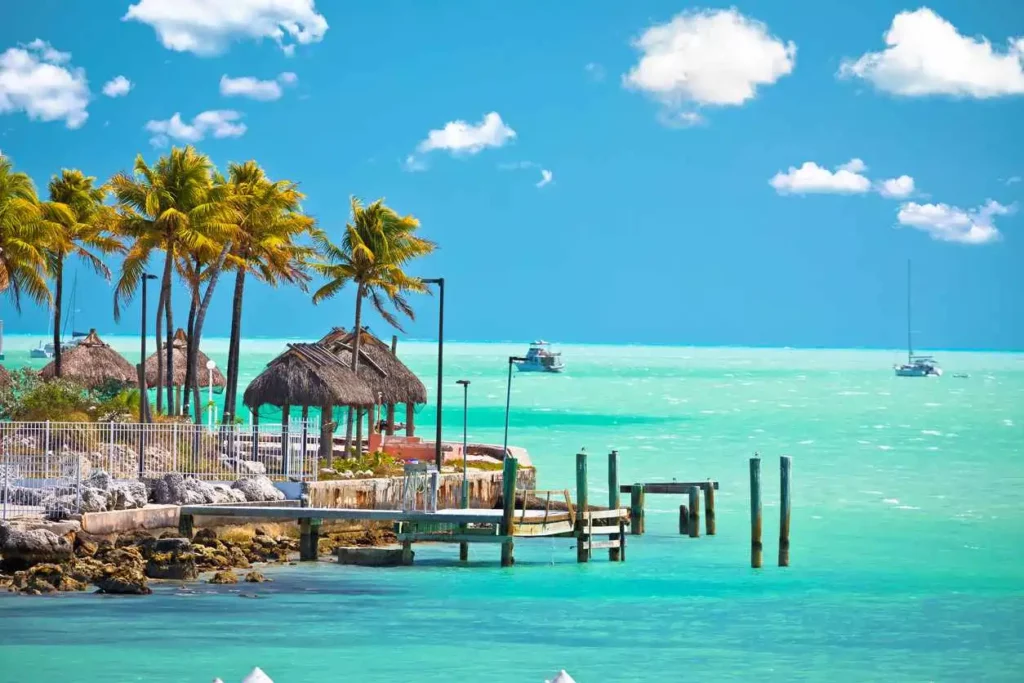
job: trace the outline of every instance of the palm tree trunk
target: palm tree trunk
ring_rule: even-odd
[[[245,277],[245,268],[239,268],[236,272],[235,286],[232,307],[232,314],[227,373],[227,383],[225,394],[224,424],[229,424],[234,421],[236,409],[237,397],[238,376],[240,360],[240,336]]]
[[[164,311],[166,318],[166,380],[165,384],[167,393],[167,412],[171,415],[175,414],[173,391],[173,335],[174,337],[171,292],[173,256],[173,242],[169,238],[163,276],[162,287],[164,293]]]
[[[208,267],[212,269],[207,289],[197,310],[192,339],[189,350],[188,364],[191,369],[192,378],[198,377],[197,361],[203,325],[210,302],[224,263],[232,245],[229,240],[223,247],[215,264]],[[202,408],[199,401],[199,382],[194,380],[193,389],[194,412],[196,417],[195,424],[201,424]]]
[[[361,317],[362,301],[364,297],[364,287],[361,282],[357,288],[357,298],[355,308],[354,337],[352,348],[352,356],[351,367],[354,373],[358,375],[359,361],[359,355],[361,336]],[[351,444],[352,418],[352,413],[350,409],[346,431],[346,455],[350,452]],[[360,439],[361,431],[361,426],[357,421],[357,438],[356,445],[357,451],[362,448]]]
[[[54,356],[54,368],[56,377],[62,377],[62,353],[60,341],[61,314],[62,306],[63,256],[58,254],[56,267],[55,278],[54,306],[53,315],[54,325],[53,334]]]
[[[194,325],[196,313],[199,305],[199,299],[196,290],[192,290],[191,300],[186,329],[186,358],[187,358],[193,342]],[[180,415],[187,416],[189,413],[190,398],[191,396],[190,389],[192,385],[196,380],[192,374],[192,367],[186,362],[186,371],[183,390],[183,398]],[[198,261],[196,267],[197,273],[199,266]]]
[[[163,310],[165,299],[165,293],[162,287],[161,287],[156,310],[155,330],[156,348],[157,370],[157,377],[153,387],[149,388],[156,388],[156,410],[158,414],[162,412],[163,404],[163,387],[162,383],[163,373],[163,359],[161,334],[162,330]]]

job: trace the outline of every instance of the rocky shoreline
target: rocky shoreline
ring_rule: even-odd
[[[89,590],[105,594],[147,595],[151,593],[150,580],[172,580],[178,582],[197,582],[203,573],[213,572],[208,584],[256,583],[268,580],[256,567],[274,564],[295,564],[299,546],[296,526],[263,525],[199,530],[192,539],[184,538],[176,531],[167,531],[157,535],[142,531],[100,537],[84,532],[76,521],[23,526],[0,524],[0,590],[30,595]],[[383,545],[395,541],[393,533],[375,528],[353,530],[327,530],[319,540],[319,555],[328,555],[338,547]],[[246,570],[240,576],[235,570]]]

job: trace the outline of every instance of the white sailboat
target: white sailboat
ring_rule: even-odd
[[[935,359],[930,356],[914,355],[913,348],[911,321],[912,302],[911,297],[911,263],[908,259],[907,268],[907,333],[908,355],[907,362],[895,365],[894,370],[897,377],[924,377],[933,376],[937,377],[942,375],[942,370]]]

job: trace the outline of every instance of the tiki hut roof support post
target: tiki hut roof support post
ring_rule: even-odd
[[[321,407],[321,430],[319,447],[319,458],[325,461],[325,466],[329,468],[333,467],[333,435],[335,426],[334,421],[334,408],[332,404],[328,403]]]
[[[290,457],[290,405],[286,404],[282,407],[281,430],[281,471],[286,480],[290,473],[290,468],[289,463]]]

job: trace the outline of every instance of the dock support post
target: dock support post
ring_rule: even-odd
[[[761,568],[763,563],[762,552],[762,512],[761,489],[761,462],[758,454],[750,460],[750,499],[751,521],[751,567],[756,568]]]
[[[299,520],[300,526],[300,561],[317,561],[319,558],[319,535],[321,520],[308,518],[303,518]]]
[[[689,509],[688,530],[690,538],[698,538],[700,535],[700,487],[695,486],[691,486],[689,490]]]
[[[779,559],[777,564],[781,567],[789,567],[789,559],[790,542],[789,538],[791,511],[791,456],[780,456],[780,481],[781,491],[780,506],[781,510],[780,520]]]
[[[626,549],[627,541],[626,524],[624,520],[620,518],[619,523],[619,535],[620,549],[619,562],[626,562]]]
[[[613,450],[609,453],[608,460],[609,507],[609,509],[617,511],[620,509],[620,496],[618,478],[618,454],[617,450]],[[609,561],[621,561],[621,553],[619,548],[614,547],[609,549]],[[620,524],[620,534],[610,536],[610,540],[619,542],[620,548],[623,543],[622,525]]]
[[[706,527],[706,533],[710,536],[716,534],[715,505],[715,494],[714,483],[709,479],[703,490],[704,494],[704,499]]]
[[[517,475],[518,471],[518,460],[512,457],[505,457],[503,467],[503,513],[501,526],[499,532],[508,539],[502,542],[501,555],[501,567],[511,567],[514,563],[514,517]]]
[[[689,536],[689,515],[686,503],[679,506],[679,535],[684,536]]]
[[[191,540],[194,535],[194,516],[186,514],[181,514],[179,517],[179,523],[178,527],[180,535],[184,538]]]
[[[588,562],[590,558],[588,508],[587,453],[581,452],[576,454],[577,509],[576,514],[577,561],[581,563]]]
[[[631,488],[630,523],[632,535],[643,535],[645,530],[644,509],[644,486],[641,484],[633,484]]]
[[[401,564],[404,566],[411,566],[413,563],[414,554],[412,550],[412,542],[407,540],[402,542],[402,549]]]

